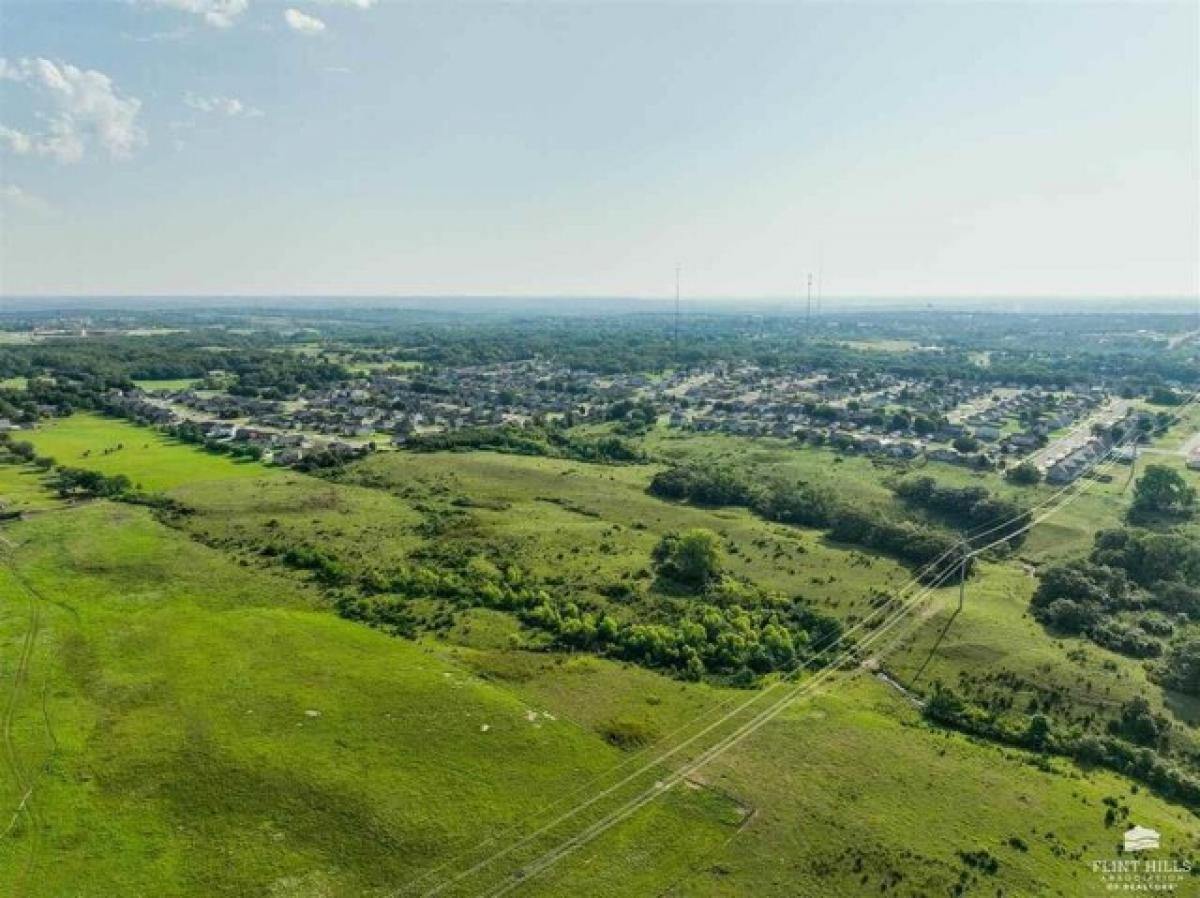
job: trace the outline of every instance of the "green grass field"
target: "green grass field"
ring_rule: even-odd
[[[123,474],[148,491],[163,491],[182,484],[210,481],[227,481],[275,476],[276,471],[256,462],[239,460],[180,443],[155,431],[120,420],[89,414],[77,414],[65,419],[55,419],[22,436],[33,444],[40,455],[52,457],[61,465],[86,468],[110,475]]]
[[[319,608],[319,598],[292,580],[248,571],[152,521],[144,511],[99,503],[39,516],[5,531],[19,549],[5,553],[3,642],[15,649],[28,630],[32,608],[39,614],[34,655],[20,685],[11,733],[18,776],[7,766],[3,801],[15,809],[32,783],[31,813],[20,816],[12,850],[0,857],[0,877],[27,895],[303,894],[316,883],[334,895],[379,894],[412,878],[434,863],[617,762],[619,751],[568,720],[528,714],[544,710],[472,674],[442,653],[346,622]],[[725,837],[725,825],[682,795],[664,805],[657,825],[686,826],[695,848]]]
[[[772,693],[685,682],[592,655],[547,651],[509,615],[488,609],[456,611],[450,629],[409,641],[336,617],[328,594],[307,575],[260,553],[265,544],[305,545],[331,553],[356,571],[385,570],[439,548],[496,546],[541,582],[621,610],[600,588],[637,578],[661,532],[703,525],[723,534],[730,570],[851,622],[869,610],[871,591],[897,587],[910,573],[890,559],[829,544],[820,532],[767,523],[742,510],[708,510],[662,502],[645,492],[656,466],[609,467],[491,453],[381,454],[349,467],[338,483],[228,459],[118,421],[79,414],[31,434],[39,452],[69,463],[127,475],[195,510],[166,526],[146,508],[102,502],[62,506],[27,466],[0,465],[0,501],[28,514],[0,525],[0,679],[8,699],[0,793],[14,821],[0,853],[0,881],[22,896],[392,896],[422,894],[615,783],[741,702],[769,703]],[[514,894],[624,896],[948,895],[1067,896],[1098,894],[1089,859],[1114,856],[1122,825],[1105,826],[1105,797],[1130,808],[1128,820],[1160,830],[1167,854],[1189,855],[1200,840],[1197,818],[1118,777],[931,728],[899,691],[853,668],[539,876],[523,879]],[[995,692],[998,672],[1070,694],[1072,714],[1108,714],[1130,695],[1147,694],[1192,740],[1198,707],[1149,683],[1142,665],[1088,644],[1054,639],[1026,614],[1033,579],[1015,562],[981,566],[962,614],[951,619],[956,590],[941,590],[879,654],[886,669],[918,690],[971,675],[979,697]],[[654,433],[662,453],[710,453],[803,477],[832,477],[865,505],[890,506],[894,467],[730,438],[674,438]],[[568,822],[448,888],[445,895],[479,895],[671,773],[671,764],[658,764]],[[1118,518],[1127,496],[1115,481],[1077,503],[1057,532],[1043,525],[1021,554],[1035,559],[1085,544],[1100,523]],[[999,864],[993,874],[969,865],[963,854],[986,850]],[[673,759],[680,764],[732,729],[732,722]],[[614,746],[614,733],[640,733],[642,748]]]
[[[0,513],[53,507],[56,503],[52,495],[48,493],[45,483],[46,475],[30,466],[0,464]]]

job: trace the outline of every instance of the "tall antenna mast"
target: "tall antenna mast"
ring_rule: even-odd
[[[807,275],[807,296],[806,319],[806,334],[811,334],[811,325],[813,294],[813,276],[811,272]]]
[[[680,309],[680,280],[681,266],[677,264],[675,268],[675,303],[674,326],[674,335],[673,339],[676,358],[678,361],[679,343]]]

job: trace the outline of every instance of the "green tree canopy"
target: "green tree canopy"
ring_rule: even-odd
[[[1161,465],[1149,465],[1135,486],[1132,510],[1139,515],[1190,515],[1196,504],[1196,489],[1188,484],[1179,472],[1169,467]]]
[[[662,575],[693,589],[703,589],[719,579],[722,571],[722,561],[718,536],[710,530],[696,527],[680,535],[671,533],[664,535],[654,552],[653,557]]]

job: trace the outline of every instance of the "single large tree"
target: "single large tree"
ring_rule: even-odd
[[[701,589],[720,578],[722,566],[719,537],[709,529],[697,528],[681,534],[666,534],[655,549],[654,559],[663,575],[693,589]]]
[[[1149,465],[1135,486],[1132,510],[1136,515],[1190,515],[1196,506],[1196,489],[1188,484],[1182,475],[1172,468],[1161,465]]]

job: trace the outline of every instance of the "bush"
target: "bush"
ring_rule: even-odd
[[[1110,723],[1110,732],[1136,744],[1161,749],[1165,749],[1171,727],[1170,721],[1164,716],[1153,713],[1147,700],[1141,696],[1137,696],[1122,706],[1119,719]]]
[[[616,719],[601,726],[600,732],[605,741],[614,746],[626,750],[632,750],[640,748],[653,742],[658,738],[657,732],[647,722],[625,719]]]
[[[651,494],[664,498],[710,506],[752,506],[757,498],[756,493],[740,475],[729,469],[717,467],[678,466],[659,473],[652,479],[649,489]]]
[[[1099,645],[1128,656],[1138,658],[1147,658],[1156,657],[1162,654],[1162,644],[1140,629],[1126,625],[1118,621],[1107,619],[1095,624],[1089,632],[1090,637]]]
[[[1007,479],[1014,483],[1022,485],[1034,485],[1040,482],[1042,478],[1041,470],[1035,465],[1028,461],[1023,461],[1010,469],[1006,475]]]
[[[1164,685],[1190,695],[1200,697],[1200,638],[1192,638],[1173,647],[1167,656],[1161,668],[1160,678]]]

